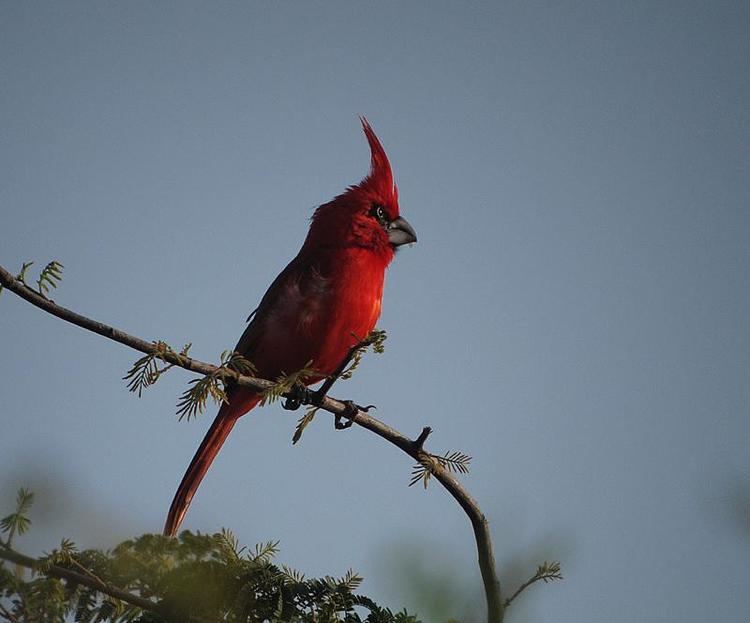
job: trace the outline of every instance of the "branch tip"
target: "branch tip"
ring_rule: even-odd
[[[425,426],[422,430],[419,435],[412,443],[414,450],[418,452],[423,450],[423,446],[425,442],[429,436],[432,432],[431,427]]]

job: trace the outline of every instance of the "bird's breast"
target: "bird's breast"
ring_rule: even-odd
[[[339,366],[351,347],[366,337],[374,327],[381,313],[385,267],[368,261],[364,253],[353,253],[347,256],[335,258],[319,272],[315,271],[305,279],[291,280],[287,283],[265,321],[258,353],[261,359],[259,369],[266,378],[274,378],[280,374],[297,371],[311,362],[312,367],[320,373],[320,378],[333,372]]]

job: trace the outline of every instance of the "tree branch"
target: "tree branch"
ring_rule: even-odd
[[[82,585],[155,614],[162,614],[157,603],[109,585],[89,575],[85,575],[57,565],[44,566],[42,571],[42,561],[30,557],[3,546],[0,550],[0,558],[43,574],[65,580],[73,583]]]
[[[488,611],[488,623],[502,623],[505,607],[501,597],[501,588],[496,569],[492,543],[487,520],[476,501],[456,478],[439,464],[433,464],[431,468],[433,475],[457,502],[469,518],[475,537],[479,566],[483,581]],[[0,284],[35,306],[61,319],[147,354],[155,353],[155,344],[144,340],[60,306],[27,286],[0,265]],[[424,441],[421,435],[415,442],[391,427],[361,410],[352,414],[348,403],[326,396],[317,406],[335,416],[346,417],[361,427],[374,433],[399,448],[417,462],[427,457],[428,453],[421,448]],[[159,357],[167,362],[191,371],[205,375],[215,373],[217,366],[169,351]],[[239,385],[258,391],[266,390],[275,385],[271,381],[238,374],[234,381]]]
[[[557,562],[550,563],[546,562],[539,566],[535,574],[529,579],[520,585],[516,591],[505,601],[504,606],[506,608],[526,589],[533,584],[541,580],[547,583],[551,581],[562,579],[560,568],[560,564]]]

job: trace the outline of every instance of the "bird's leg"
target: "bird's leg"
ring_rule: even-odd
[[[320,405],[336,381],[340,378],[354,358],[357,352],[364,347],[367,347],[373,343],[370,338],[366,338],[350,348],[347,354],[333,373],[327,377],[319,389],[310,394],[311,403],[315,405]],[[375,407],[374,405],[361,406],[350,400],[344,401],[345,407],[344,413],[336,415],[334,423],[336,430],[342,430],[352,426],[354,417],[359,410],[366,412]]]
[[[320,406],[334,384],[346,370],[359,350],[372,344],[372,340],[368,338],[361,341],[352,347],[334,372],[326,378],[321,387],[313,392],[302,384],[295,384],[288,393],[281,407],[287,410],[296,410],[303,405],[309,405]],[[353,424],[353,418],[359,410],[366,412],[375,407],[374,405],[361,406],[348,399],[345,403],[345,412],[335,415],[335,429],[340,430],[348,428]],[[345,417],[347,421],[342,421]]]
[[[371,343],[365,339],[349,349],[347,354],[334,372],[327,377],[319,389],[314,392],[315,397],[318,401],[318,403],[321,402],[333,386],[335,382],[339,379],[353,359],[358,350],[364,346],[367,346]]]

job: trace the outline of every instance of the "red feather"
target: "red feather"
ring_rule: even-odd
[[[300,251],[269,287],[235,349],[254,364],[260,377],[273,380],[283,374],[300,370],[311,361],[317,376],[307,380],[308,384],[316,383],[335,371],[353,345],[370,333],[380,315],[385,271],[394,256],[394,246],[417,240],[413,230],[399,214],[398,195],[388,158],[380,142],[366,119],[362,118],[362,125],[371,149],[371,171],[362,181],[315,211],[307,237]],[[164,528],[164,534],[172,536],[177,532],[195,492],[238,418],[256,406],[261,398],[251,390],[234,386],[228,390],[229,403],[222,406],[190,464],[173,499]],[[392,238],[393,230],[409,233],[406,237]]]

